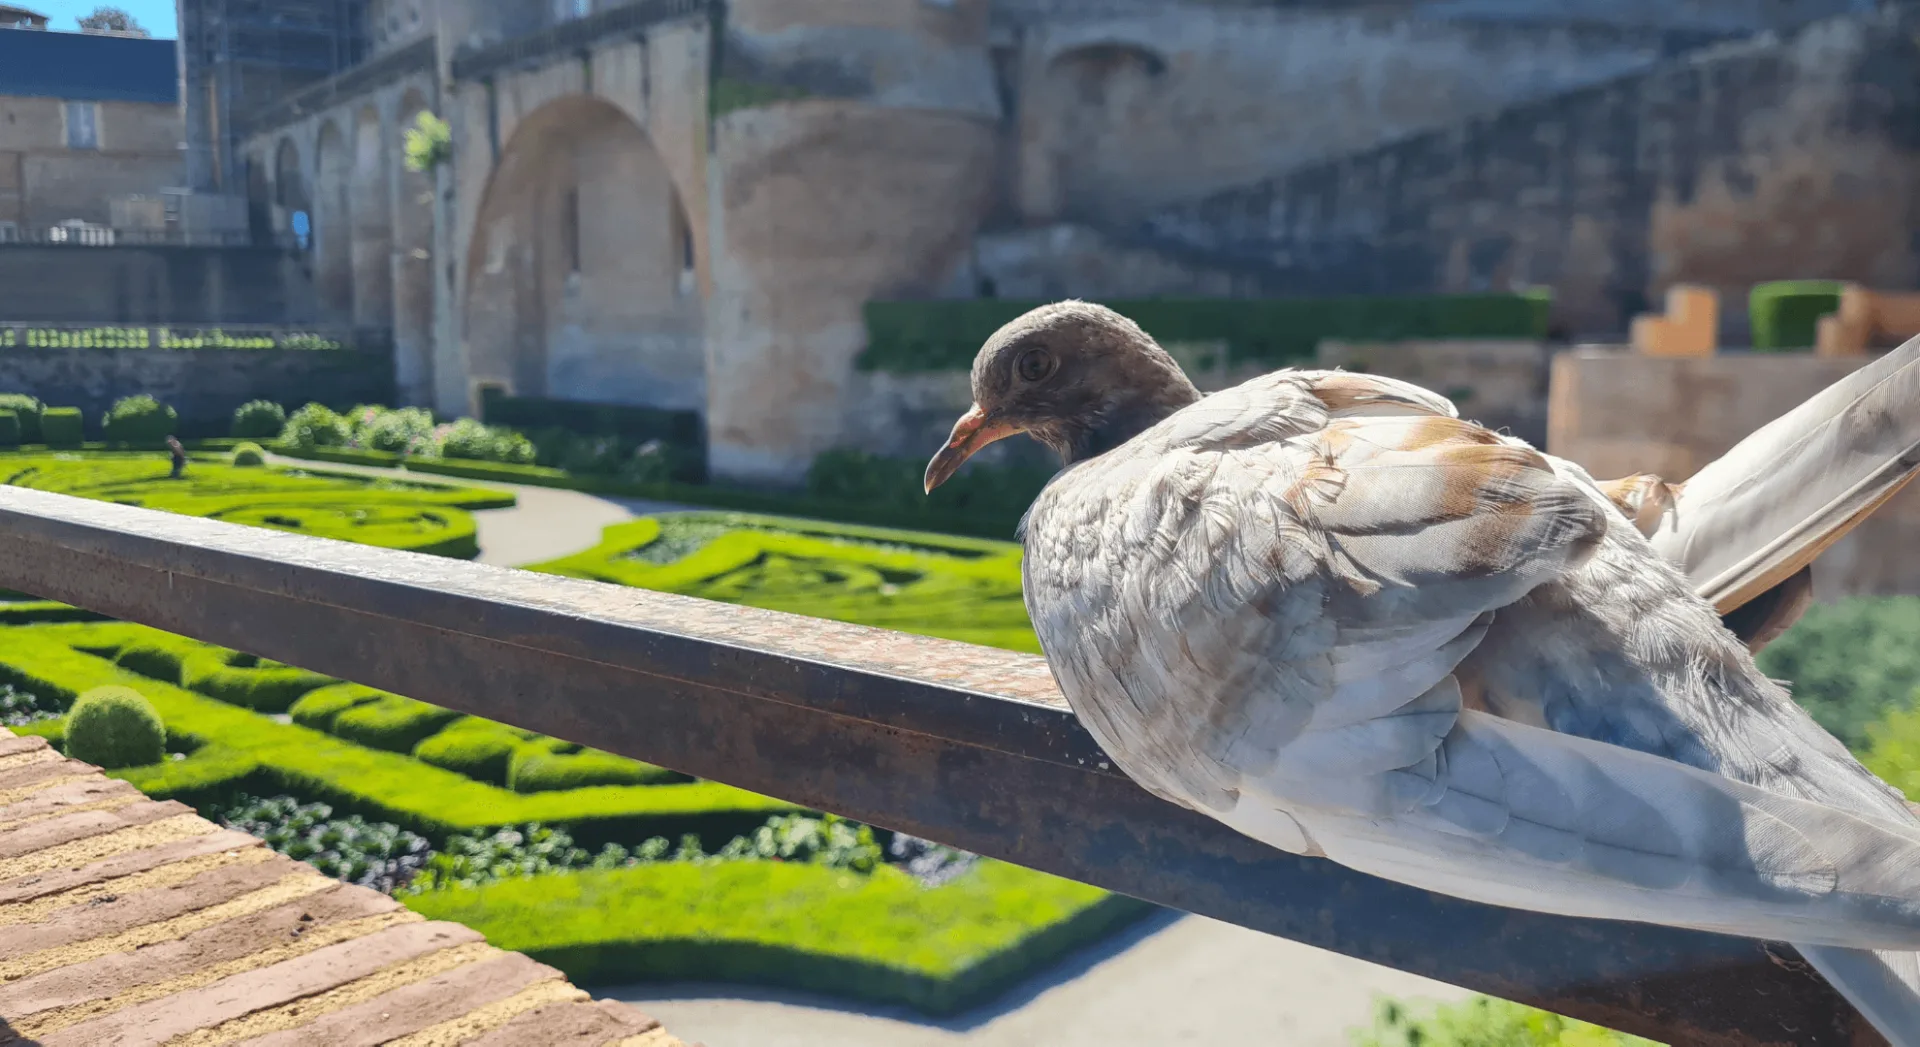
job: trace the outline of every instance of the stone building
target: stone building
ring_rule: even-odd
[[[261,108],[233,133],[256,206],[311,220],[315,289],[336,318],[393,329],[403,395],[448,412],[471,412],[486,386],[557,399],[635,403],[704,413],[712,473],[736,479],[791,482],[819,451],[847,444],[915,456],[964,390],[964,376],[862,372],[866,302],[915,298],[1416,293],[1553,285],[1561,324],[1573,334],[1613,333],[1673,281],[1713,283],[1737,300],[1754,279],[1821,276],[1907,287],[1920,273],[1913,228],[1920,107],[1913,25],[1869,0],[730,0],[366,0],[363,61]],[[451,156],[428,174],[405,167],[404,131],[425,111],[451,123]],[[196,126],[232,126],[216,103]]]
[[[76,220],[100,227],[110,224],[113,198],[156,192],[182,183],[182,129],[174,43],[107,35],[0,28],[0,230],[24,231]],[[0,7],[0,21],[15,9]]]

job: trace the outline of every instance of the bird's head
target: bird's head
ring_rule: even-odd
[[[1113,449],[1201,396],[1171,356],[1132,320],[1104,306],[1070,299],[1037,308],[1009,322],[988,339],[976,357],[971,374],[973,405],[956,423],[947,445],[929,462],[924,489],[930,493],[984,446],[1023,431],[1059,454],[1065,465]]]

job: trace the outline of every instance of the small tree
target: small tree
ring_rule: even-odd
[[[91,13],[79,19],[78,24],[82,31],[99,33],[104,32],[122,33],[145,38],[150,36],[149,32],[142,26],[124,9],[110,6],[99,6]]]
[[[452,149],[450,123],[423,109],[418,115],[413,127],[407,129],[405,136],[406,163],[410,170],[425,174],[451,159]]]

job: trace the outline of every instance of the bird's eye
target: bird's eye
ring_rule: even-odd
[[[1055,364],[1052,354],[1043,349],[1029,349],[1020,356],[1016,362],[1015,369],[1020,380],[1031,383],[1043,380],[1053,372]]]

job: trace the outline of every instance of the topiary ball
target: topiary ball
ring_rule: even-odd
[[[65,754],[71,758],[109,770],[160,763],[165,757],[165,729],[160,717],[150,702],[132,688],[107,686],[87,691],[76,699],[68,715],[65,727]]]
[[[247,442],[236,446],[232,455],[232,464],[237,467],[260,467],[266,464],[265,452],[257,443]]]

